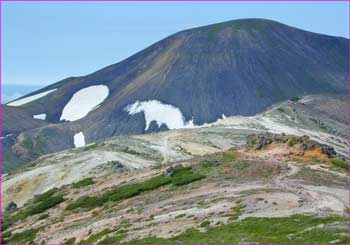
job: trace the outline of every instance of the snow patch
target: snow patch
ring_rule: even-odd
[[[309,98],[311,99],[303,99],[298,102],[302,103],[306,103],[309,102],[313,100],[313,98]]]
[[[80,132],[74,135],[74,144],[76,148],[78,147],[82,147],[85,146],[85,138],[83,132]]]
[[[33,115],[33,118],[36,119],[46,120],[46,114],[45,113],[41,114]]]
[[[1,141],[2,140],[8,137],[12,136],[12,134],[7,134],[6,136],[2,137],[0,137]]]
[[[143,112],[145,116],[146,123],[145,130],[149,128],[151,122],[155,120],[159,128],[164,123],[169,129],[188,128],[193,128],[194,126],[193,119],[185,123],[185,119],[179,108],[169,104],[165,104],[159,101],[155,100],[150,100],[146,101],[138,101],[124,108],[130,115],[134,115],[138,113]]]
[[[6,104],[9,106],[20,106],[27,103],[31,102],[47,95],[52,92],[56,90],[57,89],[54,89],[50,90],[43,92],[27,97],[20,99]]]
[[[61,115],[60,120],[75,121],[84,117],[91,111],[95,109],[108,97],[109,93],[109,88],[104,85],[94,85],[82,89],[75,93],[70,100],[66,105],[63,110]]]

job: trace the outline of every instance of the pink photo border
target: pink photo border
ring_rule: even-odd
[[[350,0],[240,0],[242,1],[236,0],[0,0],[0,102],[2,97],[2,36],[2,2],[103,2],[167,2],[211,2],[215,3],[224,2],[331,2],[348,2],[348,43],[348,58],[350,58]],[[0,243],[2,239],[2,158],[2,143],[0,140]],[[348,146],[350,146],[350,63],[348,59],[348,105],[347,112],[348,134]],[[350,168],[348,168],[348,200],[350,204]],[[0,136],[4,135],[3,134],[2,129],[2,105],[0,108]],[[348,208],[348,234],[350,240],[350,208]],[[348,153],[348,161],[350,158],[350,147]],[[60,244],[47,244],[50,245],[62,245]],[[276,245],[274,244],[261,244],[264,245]],[[309,245],[308,243],[303,245]]]

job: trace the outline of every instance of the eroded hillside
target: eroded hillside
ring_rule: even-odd
[[[75,183],[52,189],[27,202],[22,208],[6,213],[4,221],[4,243],[99,243],[103,244],[118,243],[279,243],[348,243],[348,232],[347,214],[349,206],[346,171],[348,165],[324,146],[306,137],[269,134],[249,134],[245,145],[220,152],[208,154],[183,160],[178,159],[172,164],[164,164],[126,171],[118,171],[100,177],[86,178]]]

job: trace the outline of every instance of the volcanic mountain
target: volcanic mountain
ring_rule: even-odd
[[[160,41],[121,62],[109,66],[86,76],[68,78],[11,102],[3,106],[4,114],[3,126],[4,164],[5,171],[15,168],[15,163],[27,162],[42,155],[99,141],[112,136],[139,134],[170,129],[192,127],[216,121],[224,117],[238,115],[250,116],[262,112],[274,104],[291,98],[312,94],[324,94],[347,95],[348,39],[324,35],[308,32],[273,21],[262,19],[242,19],[181,31]]]

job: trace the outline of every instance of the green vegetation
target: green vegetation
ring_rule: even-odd
[[[217,35],[221,29],[222,28],[220,24],[215,24],[217,25],[213,25],[208,34],[209,40],[211,41],[215,41],[215,40],[217,36]]]
[[[294,102],[299,102],[297,101],[301,100],[301,97],[297,96],[295,96],[290,99],[290,100]]]
[[[104,199],[99,196],[84,196],[73,202],[69,203],[65,209],[68,210],[74,210],[78,208],[86,209],[90,209],[98,207],[103,205],[105,201]]]
[[[342,160],[338,158],[333,158],[331,162],[333,165],[334,166],[341,169],[346,171],[348,170],[348,166],[347,162],[343,161]]]
[[[223,153],[223,160],[226,161],[232,161],[236,159],[237,157],[237,153],[233,151],[227,151]]]
[[[292,136],[288,142],[288,146],[291,147],[293,147],[296,143],[296,137]]]
[[[171,182],[172,180],[173,185],[177,186],[189,184],[190,183],[201,179],[205,177],[204,175],[198,173],[194,173],[191,169],[192,168],[183,168],[176,171],[175,172],[172,176]]]
[[[79,188],[90,185],[94,184],[96,182],[91,178],[87,178],[83,179],[75,183],[72,184],[73,188]]]
[[[12,215],[8,216],[4,216],[3,222],[2,225],[2,229],[5,230],[9,227],[16,223],[18,221],[23,220],[30,216],[41,213],[53,207],[64,201],[64,197],[63,199],[64,194],[61,192],[57,192],[57,189],[53,189],[35,197],[32,203],[24,207],[23,209],[16,213]]]
[[[140,153],[134,150],[129,148],[130,147],[126,147],[120,150],[122,151],[122,152],[133,155],[140,155]]]
[[[107,229],[105,229],[100,232],[90,236],[90,237],[85,240],[80,241],[79,243],[82,244],[91,244],[95,243],[99,240],[104,236],[114,231]]]
[[[233,30],[235,31],[239,31],[242,30],[251,32],[254,31],[258,31],[263,32],[264,30],[261,25],[261,23],[255,21],[239,20],[233,20],[235,21],[231,21]]]
[[[240,203],[242,202],[240,200],[236,202],[237,205],[231,209],[234,213],[232,215],[231,214],[229,219],[230,221],[237,220],[242,213],[244,208],[247,206]]]
[[[42,153],[42,149],[46,146],[47,140],[48,139],[44,136],[37,136],[32,139],[30,138],[26,138],[22,141],[20,142],[21,146],[31,151],[32,151],[33,154],[40,154]]]
[[[225,243],[273,243],[286,244],[329,243],[332,241],[342,244],[348,244],[349,240],[346,225],[347,217],[329,217],[325,218],[321,217],[297,215],[288,217],[276,218],[249,218],[239,221],[234,221],[228,224],[221,225],[214,227],[208,227],[204,233],[194,229],[190,229],[183,233],[172,238],[166,239],[151,237],[139,240],[131,240],[126,243],[156,244],[167,244],[182,243],[191,244],[210,243],[214,244]],[[326,229],[326,224],[331,224],[335,222],[344,222],[344,229]],[[319,225],[325,224],[325,228]],[[307,229],[312,227],[315,229]]]
[[[77,238],[74,237],[64,240],[64,244],[74,244],[76,239]]]
[[[54,189],[51,189],[39,195],[34,196],[33,204],[34,203],[38,203],[44,201],[49,198],[56,194],[58,190],[59,189],[52,188]]]
[[[36,214],[41,213],[51,208],[64,201],[63,194],[58,194],[38,203],[27,208],[26,210],[28,214],[28,216]]]
[[[27,149],[30,149],[30,151],[33,147],[33,143],[31,139],[27,138],[25,139],[20,143],[21,145],[22,146]]]
[[[90,145],[89,145],[83,148],[83,151],[89,151],[93,150],[97,148],[97,144],[95,143]]]
[[[99,242],[97,243],[100,244],[116,244],[121,243],[121,240],[124,239],[127,235],[127,233],[123,232],[120,233],[113,236],[109,236],[105,238]]]
[[[286,110],[284,108],[280,107],[277,109],[277,110],[283,113],[286,113]]]
[[[214,165],[218,163],[219,162],[207,160],[205,160],[201,162],[200,161],[200,165],[201,167],[207,169],[205,168],[210,168],[214,166]]]
[[[11,231],[4,231],[6,232],[2,232],[2,237],[1,244],[3,244],[7,242],[10,237],[11,237],[12,233]]]
[[[41,153],[43,148],[46,146],[47,142],[47,138],[44,136],[38,136],[34,138],[35,144],[35,149],[37,153]]]
[[[47,213],[45,214],[43,214],[38,217],[38,220],[43,220],[48,218],[49,216],[49,214]]]
[[[208,33],[208,37],[210,41],[215,41],[217,37],[218,33],[226,27],[231,27],[234,32],[243,31],[250,31],[248,32],[254,31],[258,31],[263,32],[264,30],[260,24],[259,22],[242,20],[235,20],[233,21],[228,21],[221,23],[211,25]]]
[[[149,191],[168,184],[172,184],[175,186],[184,185],[201,179],[206,176],[196,173],[194,173],[191,168],[183,168],[175,171],[172,176],[160,175],[154,177],[141,183],[129,184],[124,185],[115,188],[106,192],[101,195],[93,196],[86,196],[79,199],[67,205],[66,210],[74,210],[80,208],[86,209],[90,209],[98,207],[102,205],[107,202],[115,202],[119,201],[136,196],[144,192]]]
[[[21,231],[23,232],[12,234],[9,238],[9,235],[6,236],[8,237],[3,236],[3,240],[2,243],[5,244],[13,244],[17,243],[22,244],[28,244],[32,243],[36,236],[36,234],[38,231],[38,229],[28,229],[30,230]]]
[[[186,214],[180,214],[176,216],[175,219],[179,219],[186,216]]]
[[[200,227],[206,227],[210,225],[210,222],[208,221],[203,221],[200,225]]]

